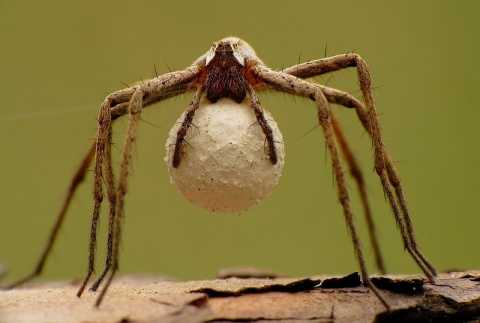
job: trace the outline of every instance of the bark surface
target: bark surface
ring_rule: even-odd
[[[124,276],[117,279],[112,285],[101,306],[97,308],[93,306],[97,293],[86,292],[80,299],[75,296],[78,286],[77,282],[56,282],[32,285],[12,290],[0,290],[0,322],[263,322],[287,323],[314,322],[421,322],[425,321],[446,322],[480,322],[480,271],[440,274],[436,285],[429,284],[422,276],[398,275],[376,277],[371,280],[381,289],[393,309],[389,313],[370,291],[363,286],[357,273],[342,277],[320,276],[308,278],[263,278],[251,273],[245,274],[243,278],[234,277],[205,281],[169,281],[161,277],[149,276]],[[237,273],[233,276],[243,276]]]

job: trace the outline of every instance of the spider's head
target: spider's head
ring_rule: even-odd
[[[220,63],[222,65],[239,64],[244,67],[246,57],[256,56],[254,50],[249,44],[242,40],[236,37],[227,37],[213,44],[211,49],[207,53],[205,58],[206,60],[206,65],[212,64],[216,64]]]

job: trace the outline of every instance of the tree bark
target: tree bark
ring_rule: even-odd
[[[232,277],[206,281],[171,281],[156,276],[120,276],[112,285],[100,307],[93,306],[97,293],[86,292],[80,299],[75,296],[79,283],[49,283],[26,286],[14,290],[0,291],[0,322],[231,322],[283,322],[287,323],[314,322],[399,322],[407,321],[418,322],[480,322],[480,271],[445,273],[438,276],[437,285],[430,285],[422,276],[392,275],[372,278],[373,282],[379,287],[392,308],[389,313],[368,288],[363,286],[357,273],[342,277],[317,276],[310,278],[268,278],[254,277],[249,273],[244,275],[234,274],[245,278]]]

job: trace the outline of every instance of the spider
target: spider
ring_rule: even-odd
[[[271,90],[307,98],[314,102],[318,112],[318,118],[331,159],[337,190],[364,284],[369,287],[388,310],[389,304],[369,278],[358,234],[355,225],[340,154],[344,156],[359,190],[378,267],[382,273],[384,269],[365,192],[362,173],[333,114],[330,103],[352,109],[356,112],[361,124],[372,140],[374,155],[374,168],[378,175],[387,200],[392,210],[403,241],[403,245],[431,283],[435,283],[436,270],[421,253],[415,240],[411,221],[399,175],[383,142],[377,112],[373,98],[370,72],[365,62],[358,54],[348,53],[302,63],[280,71],[271,70],[258,58],[250,45],[239,38],[229,37],[214,43],[209,51],[184,70],[173,72],[158,76],[144,83],[109,94],[101,105],[98,117],[98,132],[95,143],[91,146],[72,180],[66,197],[41,257],[32,273],[10,286],[20,285],[40,274],[51,249],[75,191],[84,178],[90,164],[94,161],[93,176],[93,207],[90,236],[88,266],[87,273],[76,295],[81,296],[94,271],[97,229],[104,192],[109,204],[109,219],[107,237],[107,252],[104,268],[92,285],[90,290],[95,292],[106,278],[96,302],[99,306],[118,268],[120,242],[127,182],[133,148],[142,109],[165,99],[193,91],[193,97],[177,132],[172,162],[174,168],[178,167],[184,157],[185,136],[193,124],[192,119],[203,97],[213,103],[223,98],[229,98],[238,103],[246,100],[254,110],[257,122],[265,136],[265,152],[272,165],[277,163],[277,153],[274,143],[273,133],[257,95],[258,91]],[[338,71],[350,67],[356,68],[364,104],[346,92],[321,85],[309,79],[327,73]],[[130,118],[123,149],[117,182],[112,169],[111,145],[113,120],[128,114]]]

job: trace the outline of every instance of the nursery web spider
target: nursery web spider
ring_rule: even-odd
[[[100,304],[118,268],[119,252],[125,198],[133,145],[135,140],[142,109],[165,99],[189,92],[194,93],[183,122],[177,133],[174,157],[171,166],[176,167],[183,161],[182,149],[185,135],[190,128],[194,114],[203,95],[212,103],[226,96],[239,103],[248,99],[266,138],[266,153],[273,165],[277,160],[272,133],[258,100],[257,91],[273,90],[307,98],[315,103],[318,113],[318,118],[331,159],[340,201],[359,265],[364,284],[370,287],[381,302],[389,309],[388,303],[371,281],[368,274],[359,238],[355,225],[340,155],[343,154],[360,193],[379,270],[384,271],[366,196],[362,173],[333,114],[330,103],[354,109],[364,129],[371,136],[374,153],[374,167],[394,216],[406,249],[431,283],[435,283],[436,270],[421,253],[415,240],[409,213],[398,173],[382,139],[381,130],[372,94],[372,85],[370,73],[365,62],[358,54],[348,53],[302,63],[280,71],[271,70],[257,57],[252,47],[240,38],[230,37],[214,43],[209,51],[198,59],[188,68],[158,76],[142,84],[126,88],[108,95],[100,107],[98,118],[98,133],[95,143],[91,146],[72,181],[67,195],[45,248],[33,272],[13,285],[21,284],[40,274],[65,216],[69,204],[78,186],[82,182],[90,164],[94,160],[93,177],[93,190],[94,202],[90,236],[88,269],[77,295],[81,296],[94,270],[97,230],[101,204],[105,193],[109,206],[109,218],[107,238],[107,254],[104,268],[89,290],[96,291],[106,276],[106,282],[97,299],[96,306]],[[348,93],[318,84],[307,79],[327,73],[349,68],[356,67],[364,104]],[[112,122],[127,113],[130,117],[117,182],[113,173],[111,152],[112,140]]]

